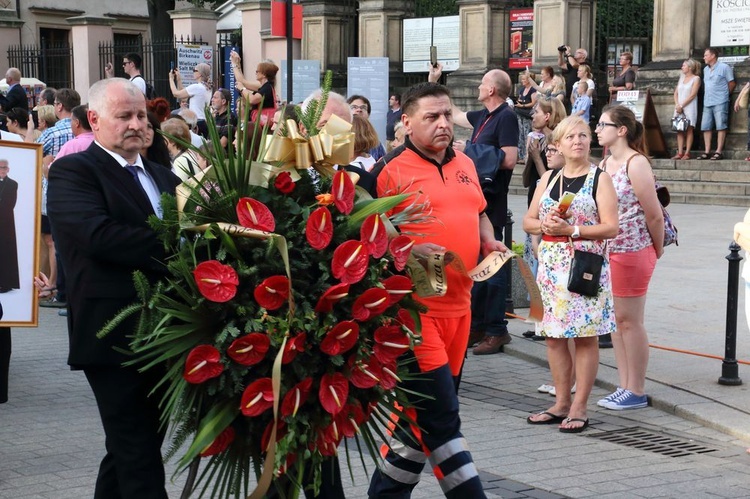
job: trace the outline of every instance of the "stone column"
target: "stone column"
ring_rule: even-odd
[[[403,19],[414,15],[414,2],[406,0],[359,0],[359,56],[364,57],[388,57],[392,68],[401,69],[403,60],[402,47]]]
[[[654,18],[652,50],[652,61],[681,61],[691,56],[697,43],[704,47],[708,46],[710,25],[707,21],[710,17],[710,0],[654,0]],[[696,22],[699,18],[701,22]]]
[[[112,26],[116,20],[108,17],[78,16],[65,19],[71,27],[72,48],[75,60],[75,66],[73,86],[80,94],[82,102],[88,102],[88,91],[90,86],[101,79],[103,72],[99,58],[99,44],[103,42],[112,43],[113,37]]]
[[[333,70],[335,76],[334,87],[339,88],[346,88],[346,78],[347,58],[356,55],[356,21],[357,13],[355,3],[344,0],[307,0],[302,2],[304,8],[303,23],[302,59],[313,59],[321,61],[321,71],[324,72],[328,69]]]
[[[24,24],[18,17],[15,10],[11,9],[0,9],[0,67],[7,68],[11,66],[8,57],[8,47],[15,45],[21,45],[20,31]],[[27,77],[33,75],[21,75]]]
[[[242,30],[242,62],[243,74],[248,78],[252,77],[258,63],[264,60],[272,60],[283,72],[286,68],[281,68],[281,61],[287,59],[287,45],[286,37],[271,36],[271,0],[247,0],[235,4],[242,15],[242,23],[244,27],[253,26],[254,30],[246,28]],[[300,40],[293,40],[293,59],[301,59],[301,45]],[[276,93],[280,95],[281,73],[277,77]]]
[[[168,12],[173,22],[173,28],[174,34],[177,39],[181,38],[193,40],[202,40],[203,43],[213,46],[216,44],[217,32],[216,28],[219,14],[211,10],[199,8],[189,8],[187,9],[173,10]]]
[[[592,54],[595,48],[592,43],[594,30],[592,11],[594,8],[592,0],[536,0],[534,4],[534,31],[533,36],[534,58],[534,67],[557,66],[558,56],[557,48],[561,45],[569,45],[572,50],[582,47]]]

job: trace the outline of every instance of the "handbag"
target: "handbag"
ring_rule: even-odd
[[[682,112],[672,118],[672,131],[681,132],[686,132],[691,124],[689,119]]]
[[[491,187],[495,180],[503,162],[505,157],[505,152],[501,149],[489,144],[478,144],[467,141],[463,152],[473,161],[481,187],[484,191]]]
[[[604,258],[602,255],[581,250],[574,250],[573,258],[571,263],[567,287],[569,291],[582,295],[593,297],[597,296],[599,291],[601,274]]]

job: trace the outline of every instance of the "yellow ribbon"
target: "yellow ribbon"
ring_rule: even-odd
[[[448,266],[453,266],[458,273],[468,277],[475,282],[483,282],[499,271],[508,262],[517,255],[510,251],[503,253],[495,250],[486,257],[474,268],[468,271],[461,259],[456,253],[448,251],[430,254],[423,265],[414,255],[410,255],[407,265],[416,292],[419,296],[424,298],[445,296],[448,286],[446,270]],[[543,314],[541,295],[532,272],[525,261],[519,258],[517,261],[520,273],[530,297],[530,305],[529,318],[535,321],[541,321]]]
[[[354,135],[351,131],[352,125],[335,115],[331,115],[328,121],[318,134],[307,138],[300,132],[296,123],[292,120],[287,120],[286,125],[288,136],[284,137],[276,135],[272,136],[263,161],[270,163],[280,163],[284,165],[278,168],[283,171],[314,167],[322,172],[332,173],[334,164],[349,164],[354,154]]]

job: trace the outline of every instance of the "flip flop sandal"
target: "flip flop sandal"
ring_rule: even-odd
[[[710,153],[703,153],[697,156],[696,157],[697,160],[705,160],[710,158],[711,156],[708,154]]]
[[[559,416],[547,411],[543,411],[527,417],[527,423],[533,425],[544,425],[561,424],[566,420],[566,416]],[[540,420],[532,420],[531,418],[534,416],[538,416],[541,415],[545,415],[550,417],[550,419]]]
[[[723,154],[720,152],[715,152],[710,158],[710,160],[719,160],[723,159]]]
[[[580,433],[584,431],[589,425],[589,419],[573,418],[567,418],[561,423],[568,424],[574,422],[578,422],[583,423],[581,426],[568,428],[564,427],[560,427],[559,430],[562,433]]]

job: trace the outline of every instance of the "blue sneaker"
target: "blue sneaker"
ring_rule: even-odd
[[[638,396],[629,390],[625,390],[621,395],[606,403],[605,403],[604,407],[608,409],[615,410],[640,409],[648,406],[648,399],[646,395]]]
[[[601,407],[605,407],[605,404],[613,400],[621,395],[626,390],[622,389],[624,388],[618,387],[615,392],[612,393],[606,397],[601,399],[597,402],[597,406]]]

